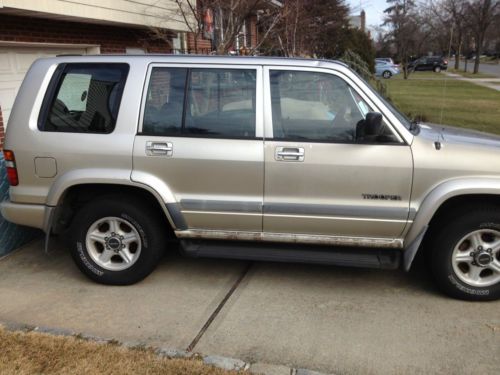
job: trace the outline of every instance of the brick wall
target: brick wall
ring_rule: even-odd
[[[171,52],[171,44],[163,40],[153,40],[147,29],[132,28],[76,22],[63,21],[29,17],[0,14],[0,41],[30,42],[39,43],[59,43],[100,45],[101,53],[125,53],[126,47],[135,47],[142,48],[151,53],[167,53]]]
[[[2,110],[0,105],[0,150],[4,149],[3,148],[4,141],[5,135],[5,130],[3,121]]]
[[[211,40],[207,39],[205,39],[201,36],[197,38],[197,47],[198,51],[196,53],[195,48],[195,34],[191,33],[187,33],[187,43],[188,53],[209,54],[212,50]]]

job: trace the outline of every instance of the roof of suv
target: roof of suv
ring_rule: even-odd
[[[198,55],[148,54],[142,54],[138,55],[128,54],[113,54],[85,55],[63,54],[58,56],[54,59],[65,60],[69,58],[76,60],[91,58],[94,59],[107,59],[112,58],[117,60],[144,59],[151,61],[171,61],[175,60],[184,63],[217,63],[256,64],[279,65],[297,65],[314,67],[323,63],[336,64],[345,67],[349,66],[343,62],[336,60],[288,57],[236,56],[220,56]]]

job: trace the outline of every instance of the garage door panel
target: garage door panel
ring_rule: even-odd
[[[13,54],[6,52],[2,52],[0,49],[0,75],[11,73],[14,71],[11,60],[11,55]]]
[[[15,58],[15,70],[17,74],[21,73],[25,74],[33,62],[40,57],[41,57],[39,53],[25,52],[19,52],[21,53],[16,53],[14,54]]]

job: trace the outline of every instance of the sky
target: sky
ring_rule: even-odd
[[[361,8],[365,10],[367,17],[367,26],[371,29],[373,29],[373,26],[379,26],[383,21],[384,15],[383,11],[388,7],[386,0],[347,0],[346,2],[351,8],[355,10],[354,14],[359,14],[360,10],[360,5],[361,3]]]

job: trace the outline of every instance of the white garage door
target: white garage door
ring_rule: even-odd
[[[87,49],[40,47],[12,47],[0,47],[0,105],[2,112],[4,123],[6,125],[16,96],[23,79],[30,66],[37,58],[54,56],[60,54],[68,53],[77,54],[85,54]]]

